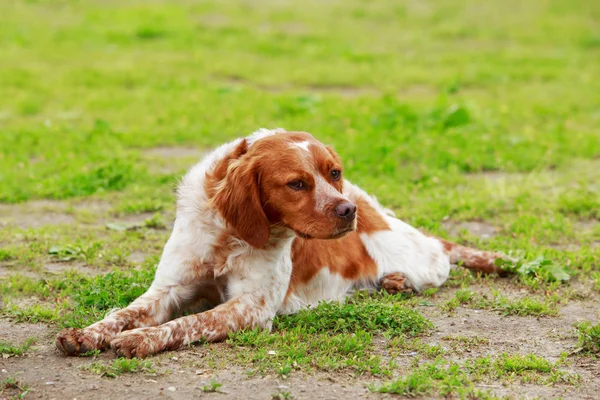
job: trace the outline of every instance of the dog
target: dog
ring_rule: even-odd
[[[485,273],[500,272],[494,261],[504,255],[469,248],[427,235],[401,221],[360,188],[343,178],[342,162],[334,150],[318,141],[309,133],[261,129],[249,136],[225,144],[210,153],[183,177],[178,188],[176,218],[171,236],[167,242],[150,288],[126,308],[109,313],[104,319],[84,329],[66,328],[56,338],[56,346],[63,353],[70,356],[111,347],[118,356],[142,358],[165,350],[174,350],[200,340],[221,341],[234,331],[255,328],[271,329],[273,318],[278,314],[289,314],[324,301],[343,300],[351,291],[359,289],[382,289],[392,293],[417,291],[440,286],[447,280],[452,265],[460,262],[462,266]],[[215,306],[206,311],[173,319],[188,307],[200,301],[206,301]]]

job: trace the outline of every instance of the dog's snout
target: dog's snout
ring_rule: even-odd
[[[343,202],[336,206],[335,211],[336,215],[346,220],[351,221],[355,218],[356,214],[357,206],[350,202]]]

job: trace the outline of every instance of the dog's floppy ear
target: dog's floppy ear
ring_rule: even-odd
[[[260,197],[258,164],[254,160],[242,156],[241,158],[230,162],[224,180],[220,183],[213,199],[213,204],[230,227],[234,229],[237,236],[256,248],[263,248],[268,241],[270,234],[270,225],[262,206]]]

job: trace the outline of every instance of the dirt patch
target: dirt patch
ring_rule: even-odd
[[[114,379],[104,378],[81,369],[95,360],[87,358],[68,358],[61,355],[56,351],[53,342],[54,332],[48,332],[38,347],[24,356],[0,360],[1,377],[17,375],[18,379],[32,389],[32,397],[48,399],[82,398],[89,399],[134,399],[167,398],[177,399],[198,397],[224,399],[269,399],[275,394],[282,392],[289,392],[297,399],[381,398],[370,393],[363,383],[344,377],[335,378],[328,375],[309,376],[304,374],[295,374],[287,379],[257,376],[248,379],[247,371],[241,368],[229,367],[218,370],[211,369],[203,360],[203,351],[192,348],[152,358],[158,374],[147,374],[139,373],[122,375]],[[202,387],[209,386],[212,381],[222,384],[218,393],[205,393]],[[101,355],[97,361],[108,364],[115,358],[110,352]],[[217,351],[223,345],[215,345],[210,348]],[[25,330],[31,329],[22,325],[18,329]]]
[[[107,214],[112,207],[110,203],[99,200],[69,201],[43,200],[35,200],[17,204],[0,204],[0,226],[16,226],[20,228],[39,228],[46,225],[66,225],[78,223],[86,223],[93,222],[99,217]]]
[[[413,98],[425,98],[438,95],[440,91],[429,85],[411,85],[401,89],[398,94],[399,98],[404,99],[404,98],[408,99]]]
[[[35,278],[39,277],[39,275],[31,271],[19,270],[18,271],[13,268],[12,268],[10,264],[2,264],[4,265],[0,265],[0,278],[8,277],[9,276],[18,273],[21,275],[23,275],[28,277]]]
[[[585,301],[570,300],[568,304],[561,308],[557,317],[532,317],[506,316],[497,311],[471,309],[462,306],[449,313],[434,307],[420,307],[419,310],[435,324],[436,332],[424,342],[441,346],[446,350],[452,350],[446,338],[464,337],[486,339],[486,344],[471,348],[465,353],[451,353],[448,359],[460,362],[475,357],[498,356],[504,353],[535,354],[552,362],[558,361],[562,352],[571,353],[577,348],[577,336],[573,325],[582,321],[597,321],[600,316],[600,309],[596,295]],[[576,387],[559,384],[547,386],[520,384],[516,381],[514,385],[494,384],[480,384],[481,390],[492,390],[496,396],[512,396],[516,398],[547,398],[592,399],[600,389],[600,383],[597,379],[600,374],[600,364],[587,362],[585,357],[571,357],[561,369],[573,374],[579,374],[581,378],[580,386]],[[522,297],[526,294],[503,287],[501,292],[512,299]],[[488,287],[475,286],[470,288],[478,292],[489,293]],[[440,293],[444,299],[453,293],[453,289],[443,289]]]
[[[42,323],[36,324],[16,324],[6,320],[0,319],[0,341],[7,342],[17,346],[22,345],[28,338],[34,338],[42,343],[49,340],[55,330],[47,325]]]
[[[459,236],[461,231],[467,231],[470,235],[478,237],[484,239],[488,239],[494,236],[499,232],[498,228],[490,224],[483,221],[467,221],[459,222],[448,220],[443,222],[442,221],[442,225],[450,235],[454,237]]]
[[[0,226],[13,225],[23,228],[37,228],[45,225],[56,224],[72,224],[77,221],[72,213],[67,212],[68,204],[63,202],[48,200],[37,200],[19,204],[0,204]]]
[[[81,262],[58,262],[54,263],[47,263],[43,265],[43,271],[52,274],[61,274],[68,271],[75,271],[84,275],[90,276],[94,276],[106,273],[107,271],[87,266],[85,263]]]
[[[207,151],[192,147],[157,147],[149,149],[143,151],[142,155],[148,165],[149,172],[155,174],[170,174],[183,173],[194,164],[200,160],[206,153]]]

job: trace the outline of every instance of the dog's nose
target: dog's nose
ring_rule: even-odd
[[[345,202],[336,206],[335,211],[336,215],[340,217],[349,221],[351,221],[355,218],[356,214],[357,206],[350,202]]]

